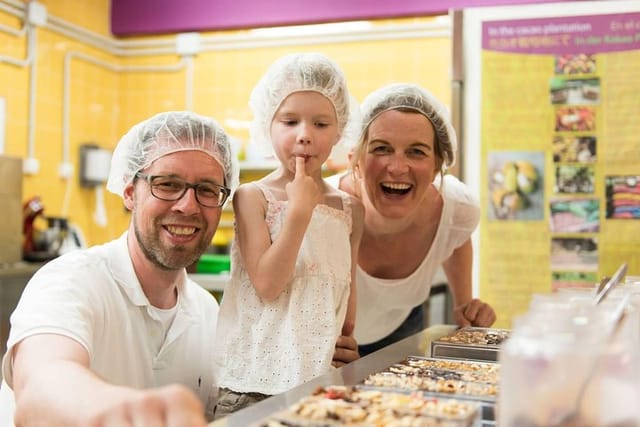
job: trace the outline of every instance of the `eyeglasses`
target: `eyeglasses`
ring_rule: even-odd
[[[179,178],[165,175],[149,175],[138,172],[135,176],[142,179],[146,180],[150,186],[151,194],[158,199],[165,201],[176,201],[181,199],[186,193],[188,189],[193,188],[196,200],[199,204],[205,207],[222,207],[230,194],[230,189],[213,183],[206,182],[202,182],[194,184],[189,183]]]

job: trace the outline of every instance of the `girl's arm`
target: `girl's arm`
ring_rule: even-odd
[[[298,254],[315,206],[322,200],[323,190],[312,178],[306,175],[304,168],[304,158],[297,158],[295,179],[286,186],[288,201],[287,214],[282,228],[276,239],[272,242],[265,218],[267,203],[258,188],[252,185],[241,186],[236,192],[233,201],[238,241],[247,272],[257,294],[262,300],[269,301],[277,298],[293,277]]]
[[[447,277],[450,289],[453,297],[454,317],[457,324],[461,326],[474,326],[489,327],[495,322],[496,316],[492,307],[478,299],[472,299],[472,273],[473,251],[471,239],[469,239],[453,251],[452,255],[443,263],[443,268]]]

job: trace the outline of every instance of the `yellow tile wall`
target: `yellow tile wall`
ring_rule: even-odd
[[[25,199],[35,195],[42,196],[46,215],[65,215],[83,230],[89,244],[96,244],[116,237],[126,229],[129,218],[122,205],[120,198],[104,191],[108,222],[106,227],[98,226],[93,219],[96,201],[95,190],[82,188],[78,183],[78,147],[84,143],[93,143],[112,150],[119,138],[134,124],[160,111],[186,108],[186,69],[169,72],[115,72],[76,58],[71,60],[69,156],[76,169],[70,182],[59,178],[58,169],[62,161],[63,121],[63,63],[68,52],[82,52],[109,64],[126,67],[172,65],[180,60],[176,55],[117,57],[41,27],[37,31],[37,76],[34,156],[40,161],[40,172],[32,176],[25,176],[23,194]],[[229,120],[251,120],[247,102],[251,89],[272,61],[286,53],[298,51],[317,51],[327,54],[341,65],[347,76],[353,96],[359,101],[370,91],[384,84],[395,81],[410,81],[422,84],[447,103],[450,98],[450,83],[451,43],[448,37],[436,38],[354,42],[202,52],[193,59],[193,110],[216,118],[230,134],[245,142],[249,132],[244,128],[231,126]],[[5,97],[7,106],[6,154],[27,157],[29,69],[0,62],[0,97]],[[41,0],[49,14],[101,35],[109,35],[109,0]],[[0,56],[24,59],[27,39],[0,32]],[[0,24],[20,29],[21,21],[0,10]],[[429,22],[432,18],[378,21],[377,25]],[[257,175],[243,175],[245,179],[254,179]],[[236,34],[242,31],[215,34]]]
[[[110,0],[36,0],[40,3],[44,5],[47,9],[48,14],[64,19],[66,21],[89,30],[95,33],[105,36],[110,35],[110,23],[109,18],[110,4]]]

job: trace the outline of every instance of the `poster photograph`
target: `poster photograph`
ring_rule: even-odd
[[[590,165],[556,165],[554,192],[558,194],[575,194],[580,193],[589,194],[594,193],[595,187],[595,173],[594,166]]]
[[[552,104],[582,104],[589,105],[598,104],[600,100],[600,78],[574,79],[570,79],[558,77],[554,77],[550,79],[550,100]]]
[[[605,178],[606,194],[606,217],[612,219],[640,219],[640,176],[608,176]]]
[[[596,63],[596,55],[583,53],[576,54],[570,53],[555,55],[554,60],[555,70],[555,74],[560,75],[591,74],[597,72]]]
[[[597,159],[597,137],[594,135],[555,135],[553,139],[553,159],[555,163],[594,163]]]
[[[598,245],[595,237],[555,237],[551,239],[551,267],[552,271],[571,271],[594,272],[598,270]]]
[[[552,291],[561,291],[564,289],[585,289],[585,292],[589,292],[592,293],[594,285],[598,282],[598,277],[596,272],[570,272],[562,271],[560,272],[552,272]]]
[[[540,152],[512,151],[506,152],[495,152],[489,153],[488,163],[489,167],[489,202],[488,217],[492,220],[540,220],[544,218],[543,198],[544,162],[544,153]]]
[[[550,231],[557,233],[569,233],[598,232],[600,228],[600,202],[598,198],[584,198],[570,199],[565,198],[561,199],[552,199],[550,202]]]
[[[592,132],[596,130],[596,112],[595,107],[587,106],[563,106],[557,108],[555,112],[555,131],[560,132]]]

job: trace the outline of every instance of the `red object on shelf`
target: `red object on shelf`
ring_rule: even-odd
[[[37,217],[43,215],[44,211],[44,207],[39,197],[35,196],[24,203],[23,208],[23,233],[24,237],[23,246],[23,255],[25,256],[36,251],[34,223]]]

